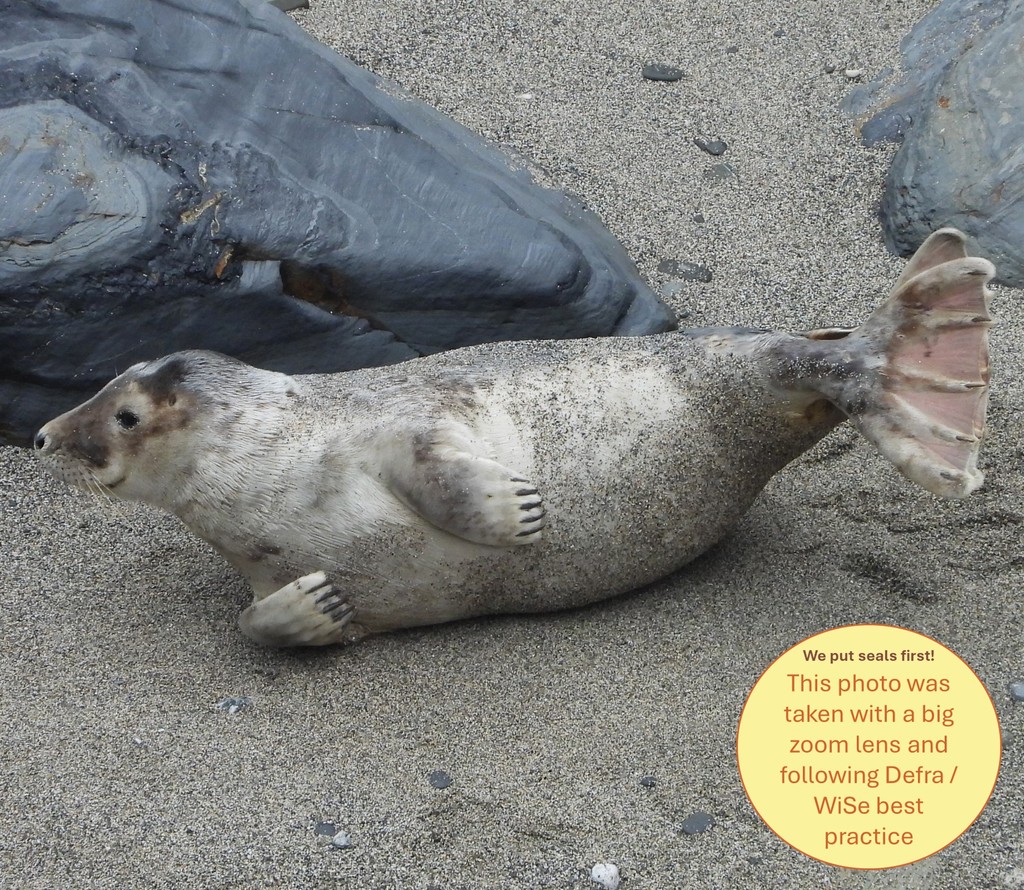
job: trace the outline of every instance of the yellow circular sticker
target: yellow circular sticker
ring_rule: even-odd
[[[969,666],[952,651],[928,636],[901,628],[882,625],[852,625],[813,635],[782,654],[759,678],[745,704],[736,734],[739,773],[752,805],[770,829],[795,849],[831,865],[861,869],[881,869],[909,864],[937,852],[956,840],[976,820],[992,793],[999,770],[1001,742],[998,720],[990,695]]]

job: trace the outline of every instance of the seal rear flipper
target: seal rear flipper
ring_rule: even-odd
[[[873,410],[852,418],[857,426],[906,476],[935,494],[963,498],[982,484],[983,475],[976,466],[985,425],[989,375],[987,336],[989,324],[987,283],[996,273],[991,263],[981,258],[964,258],[936,265],[907,280],[864,326],[865,332],[875,331],[885,339],[885,358],[878,401]]]
[[[540,541],[545,523],[545,508],[537,488],[522,475],[479,453],[481,449],[468,432],[453,426],[433,429],[415,434],[406,441],[389,443],[382,454],[381,477],[395,496],[424,519],[444,531],[474,543],[492,546],[516,546]]]
[[[819,344],[833,349],[817,388],[846,413],[858,429],[909,478],[934,494],[962,498],[983,484],[983,475],[976,466],[985,424],[989,375],[987,334],[991,321],[988,311],[988,283],[996,273],[988,260],[963,256],[963,234],[947,228],[933,234],[910,261],[894,292],[862,326],[843,338]]]

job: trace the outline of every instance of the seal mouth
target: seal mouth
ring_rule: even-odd
[[[62,460],[55,455],[44,455],[40,458],[44,467],[51,475],[72,486],[93,494],[106,495],[125,482],[127,478],[126,473],[110,483],[101,481],[93,470],[76,461],[71,461],[66,458]]]

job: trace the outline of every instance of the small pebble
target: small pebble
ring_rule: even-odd
[[[773,32],[773,36],[777,38],[781,38],[781,37],[785,36],[785,32],[782,28],[778,28]]]
[[[693,835],[703,833],[709,830],[714,824],[714,820],[709,814],[698,812],[687,817],[683,822],[681,826],[682,831],[688,835]]]
[[[708,178],[721,181],[725,181],[731,179],[738,179],[738,174],[735,168],[731,165],[727,163],[714,165],[707,173]]]
[[[429,781],[432,786],[437,789],[445,789],[453,784],[453,780],[449,774],[442,770],[435,770],[429,774]]]
[[[739,45],[732,45],[727,47],[725,51],[728,54],[735,54],[739,53],[740,49]]]
[[[864,73],[864,69],[860,68],[853,69],[851,68],[847,68],[844,73],[846,78],[851,81],[858,80]]]
[[[707,267],[699,264],[671,259],[667,259],[659,263],[657,267],[658,271],[686,281],[696,281],[707,283],[713,279],[713,273]]]
[[[695,223],[702,224],[705,222],[705,218],[703,214],[697,213],[693,215],[693,220]]]
[[[618,867],[612,863],[597,863],[592,867],[590,877],[593,882],[609,890],[617,890],[620,884],[620,875]]]
[[[651,788],[655,787],[656,783],[655,777],[651,776],[644,776],[639,780],[639,784],[643,787],[647,788]]]
[[[838,67],[835,63],[829,62],[825,64],[824,69],[827,74],[833,74],[837,69]]]
[[[1020,702],[1024,702],[1024,681],[1016,681],[1009,684],[1009,693],[1012,700]]]
[[[720,156],[726,151],[728,147],[727,143],[719,139],[713,140],[709,140],[699,136],[692,139],[695,145],[713,156]]]
[[[346,831],[339,831],[331,837],[331,843],[333,847],[340,849],[345,849],[352,846],[351,837]]]
[[[673,82],[681,80],[684,76],[681,69],[661,63],[651,63],[643,66],[642,71],[642,77],[648,80],[667,82]]]
[[[315,835],[333,838],[337,833],[339,831],[334,823],[326,822],[318,822],[314,827]]]
[[[217,710],[225,712],[230,715],[234,715],[240,711],[251,706],[252,702],[249,697],[242,696],[240,697],[225,697],[216,702],[215,707]]]

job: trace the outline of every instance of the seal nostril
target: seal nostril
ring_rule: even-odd
[[[46,435],[40,432],[36,436],[34,440],[34,446],[36,450],[41,450],[45,447],[47,440]]]

